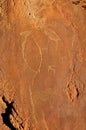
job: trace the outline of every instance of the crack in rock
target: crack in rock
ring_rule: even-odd
[[[3,95],[2,99],[5,104],[6,104],[7,108],[5,109],[5,113],[3,113],[1,114],[3,121],[3,123],[7,126],[12,130],[16,130],[16,129],[13,125],[10,120],[10,116],[12,113],[12,109],[14,109],[13,106],[14,101],[13,103],[13,101],[10,103],[6,100],[4,96]]]
[[[3,96],[2,99],[3,101],[6,105],[7,106],[5,110],[5,111],[6,112],[1,114],[2,118],[4,124],[10,128],[10,130],[24,130],[24,125],[23,120],[24,119],[20,118],[13,105],[14,103],[14,101],[8,102],[6,98]]]
[[[36,130],[36,129],[33,123],[32,124],[28,118],[26,119],[21,118],[19,114],[19,112],[17,112],[14,106],[14,101],[13,100],[9,101],[7,100],[5,96],[2,96],[2,102],[5,103],[6,107],[5,105],[5,112],[1,113],[3,124],[4,124],[8,127],[9,127],[10,130]]]

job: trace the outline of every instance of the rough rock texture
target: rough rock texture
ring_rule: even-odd
[[[86,0],[0,0],[0,130],[86,130]]]

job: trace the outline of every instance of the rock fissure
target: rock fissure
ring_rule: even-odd
[[[3,121],[3,123],[7,126],[12,130],[16,130],[16,129],[13,125],[10,120],[10,115],[12,115],[12,110],[14,109],[13,104],[14,102],[13,101],[10,103],[6,100],[4,96],[3,95],[2,99],[5,104],[6,104],[7,108],[5,109],[5,113],[3,113],[1,114]]]
[[[15,109],[13,105],[14,103],[14,101],[9,102],[8,100],[7,102],[7,100],[3,95],[2,99],[3,101],[6,105],[7,106],[5,110],[5,111],[6,112],[1,114],[2,118],[4,124],[10,128],[10,130],[24,130],[24,125],[23,120],[19,115]]]

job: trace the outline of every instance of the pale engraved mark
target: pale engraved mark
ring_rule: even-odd
[[[32,31],[25,31],[19,34],[22,36],[24,36],[24,40],[21,46],[22,48],[22,53],[23,59],[26,64],[29,68],[31,70],[34,72],[37,72],[31,68],[28,64],[27,59],[25,57],[25,50],[27,38],[31,35]]]
[[[49,130],[48,126],[46,121],[44,111],[42,114],[44,127],[45,127],[45,130]]]
[[[37,71],[33,70],[30,66],[30,68],[34,73],[35,71],[34,79],[33,77],[32,83],[32,87],[34,85],[34,81],[37,75],[40,71],[42,63],[42,52],[40,47],[36,41],[34,39],[34,42],[36,45],[39,51],[40,55],[40,63],[38,68]],[[23,58],[25,62],[26,63],[27,63],[28,65],[27,60],[25,57],[25,47],[28,36],[30,36],[31,32],[27,31],[24,32],[19,35],[24,35],[25,38],[22,44],[22,52]],[[33,99],[33,94],[30,86],[29,85],[29,90],[30,98],[32,109],[34,119],[36,126],[38,126],[38,122],[35,114],[35,107]],[[26,127],[27,127],[27,126],[26,125]]]
[[[34,84],[34,81],[38,73],[40,73],[40,71],[42,63],[42,51],[40,47],[36,41],[34,39],[34,42],[38,48],[40,55],[40,63],[38,68],[37,71],[35,71],[34,77],[32,81],[32,88]],[[35,105],[33,99],[33,95],[30,85],[29,88],[30,98],[32,109],[34,120],[36,124],[36,126],[38,126],[38,122],[35,114]]]
[[[34,39],[34,42],[38,48],[39,49],[40,57],[41,57],[39,66],[36,72],[35,73],[34,77],[32,81],[32,88],[34,84],[34,81],[38,73],[40,73],[40,71],[42,63],[42,52],[40,47],[36,41]],[[35,114],[35,107],[33,99],[33,94],[30,86],[29,89],[31,103],[33,114],[34,119],[36,124],[36,126],[38,126],[38,122]]]
[[[60,38],[57,34],[56,32],[51,29],[48,28],[44,30],[44,33],[48,36],[50,40],[57,42],[61,39]]]
[[[49,65],[48,68],[48,72],[52,71],[55,75],[55,66],[53,65]]]
[[[44,30],[45,35],[47,35],[49,39],[55,42],[56,44],[56,50],[58,47],[58,41],[60,41],[61,40],[59,36],[60,35],[56,35],[58,34],[53,30],[48,28]]]
[[[25,53],[25,47],[28,36],[30,36],[31,32],[32,31],[28,32],[30,31],[25,31],[19,34],[22,36],[24,36],[24,40],[22,44],[22,53],[24,61],[26,62]]]
[[[34,85],[34,81],[38,73],[40,73],[41,68],[42,64],[42,51],[40,47],[36,41],[34,39],[34,42],[38,48],[39,49],[40,57],[40,63],[38,68],[36,72],[35,70],[35,74],[34,77],[32,81],[32,87]]]
[[[22,36],[23,35],[25,37],[23,42],[22,45],[22,53],[24,62],[28,65],[27,60],[25,57],[25,49],[27,38],[31,35],[32,31],[28,32],[30,31],[25,31],[19,34]],[[33,70],[29,65],[29,67],[32,71],[36,73],[36,72],[40,71],[41,66],[42,62],[42,52],[40,47],[36,41],[34,39],[34,42],[36,45],[39,51],[40,55],[40,60],[41,58],[39,66],[37,70],[38,71]]]
[[[35,106],[33,97],[32,88],[34,84],[34,81],[39,71],[37,72],[36,72],[32,81],[32,85],[30,86],[29,87],[30,100],[32,109],[33,118],[35,122],[36,130],[37,130],[38,125],[38,121],[36,115]]]
[[[32,108],[32,112],[35,123],[36,126],[38,126],[38,122],[35,114],[35,105],[34,104],[32,91],[30,85],[29,87],[29,91],[31,104]]]
[[[38,48],[40,56],[40,62],[39,66],[37,70],[37,73],[40,72],[41,67],[42,63],[42,51],[40,47],[36,41],[34,40],[35,43]]]

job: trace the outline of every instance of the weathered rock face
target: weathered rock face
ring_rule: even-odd
[[[0,130],[86,130],[86,1],[84,0],[0,0]]]

